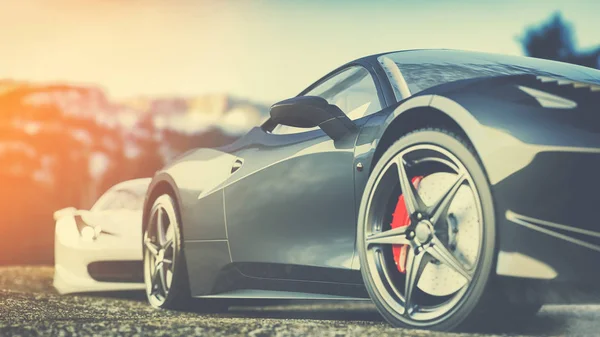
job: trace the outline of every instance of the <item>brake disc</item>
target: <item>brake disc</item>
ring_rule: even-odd
[[[446,224],[441,224],[436,230],[437,235],[446,245],[454,255],[461,262],[469,269],[476,263],[481,235],[480,218],[476,200],[470,186],[466,184],[460,187],[448,210]],[[425,293],[436,296],[444,296],[449,295],[457,291],[467,283],[465,278],[449,267],[438,262],[427,263],[417,286]],[[418,192],[425,204],[430,205],[435,203],[452,183],[456,181],[456,174],[440,172],[425,176],[419,184]]]

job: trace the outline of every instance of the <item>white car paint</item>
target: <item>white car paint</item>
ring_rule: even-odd
[[[87,292],[132,290],[143,290],[145,285],[141,282],[104,282],[95,280],[88,272],[88,265],[93,262],[104,261],[139,261],[141,267],[142,259],[142,240],[141,235],[142,209],[143,199],[150,179],[136,179],[118,184],[111,188],[99,199],[91,210],[77,210],[73,208],[68,208],[57,211],[54,215],[56,221],[55,232],[55,272],[53,285],[60,294]],[[121,192],[125,194],[134,193],[141,198],[142,203],[137,199],[129,204],[119,204]],[[83,230],[78,229],[76,222],[78,215],[87,226],[82,226]]]

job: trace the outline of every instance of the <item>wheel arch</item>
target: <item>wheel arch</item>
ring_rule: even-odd
[[[177,208],[176,211],[181,213],[181,206],[180,204],[181,200],[178,195],[177,190],[177,186],[174,181],[169,175],[165,173],[161,173],[154,178],[149,187],[147,192],[142,215],[142,231],[145,230],[148,223],[148,218],[154,202],[160,195],[167,194],[175,200]]]
[[[497,202],[492,186],[509,173],[500,172],[497,168],[498,162],[490,159],[496,155],[496,144],[514,144],[514,138],[508,134],[499,131],[494,128],[483,125],[478,121],[476,114],[483,111],[474,111],[475,115],[460,104],[449,98],[436,95],[414,97],[417,102],[410,103],[410,100],[396,108],[384,123],[385,127],[380,138],[371,161],[370,168],[373,169],[381,157],[392,144],[404,135],[416,130],[429,127],[446,129],[460,136],[474,151],[475,158],[478,160],[490,187],[492,196],[493,210],[497,211]],[[500,248],[500,227],[496,226],[496,245]],[[502,222],[498,214],[494,214],[498,223]],[[518,147],[512,150],[520,149],[522,143],[517,143]],[[517,162],[515,167],[520,167],[521,163]]]
[[[442,128],[457,134],[472,146],[478,152],[467,127],[475,123],[479,124],[472,115],[465,109],[453,101],[445,97],[430,95],[416,97],[399,106],[388,118],[385,123],[386,126],[379,140],[371,162],[370,167],[373,168],[386,150],[397,140],[404,135],[417,129],[429,127]]]

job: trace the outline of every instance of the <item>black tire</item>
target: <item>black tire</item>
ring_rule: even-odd
[[[146,286],[146,293],[149,303],[155,308],[179,310],[192,310],[202,312],[222,312],[227,310],[230,304],[228,300],[214,299],[192,299],[190,292],[189,279],[183,246],[183,242],[182,224],[179,210],[176,201],[168,194],[162,194],[155,199],[148,218],[149,223],[145,224],[143,233],[144,243],[144,278]],[[153,293],[153,287],[150,272],[150,260],[151,254],[148,247],[147,238],[152,236],[153,221],[156,220],[155,216],[158,208],[162,208],[168,213],[170,223],[169,228],[172,232],[173,243],[172,250],[172,279],[166,292],[166,296],[158,296]]]
[[[373,169],[366,185],[359,211],[357,234],[358,238],[358,249],[362,274],[367,290],[379,311],[386,320],[395,327],[427,329],[440,331],[461,330],[478,330],[494,312],[492,290],[490,286],[496,253],[496,235],[494,206],[488,180],[475,152],[469,143],[456,134],[443,129],[425,128],[410,133],[403,136],[386,150]],[[390,291],[378,288],[374,277],[381,277],[374,274],[367,265],[367,245],[365,241],[365,233],[369,200],[372,196],[379,176],[384,174],[383,169],[402,152],[420,144],[443,149],[451,154],[460,161],[471,177],[480,200],[482,228],[479,255],[472,278],[461,298],[441,317],[421,322],[412,322],[410,318],[394,309],[389,300],[384,299],[384,291]]]
[[[181,228],[181,222],[176,202],[169,194],[164,194],[157,197],[154,201],[148,219],[149,223],[145,224],[143,236],[144,240],[144,278],[146,286],[146,294],[149,302],[153,307],[167,309],[184,309],[189,307],[191,300],[187,269],[185,257],[183,250],[183,238]],[[152,292],[153,286],[150,273],[150,259],[151,254],[148,248],[147,239],[152,236],[153,224],[159,208],[168,212],[169,220],[175,222],[169,224],[169,229],[173,231],[172,262],[172,279],[165,296],[158,296]]]

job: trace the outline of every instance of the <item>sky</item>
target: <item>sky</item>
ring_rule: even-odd
[[[281,0],[51,0],[0,0],[0,78],[42,82],[63,82],[102,86],[114,99],[139,96],[195,95],[209,93],[226,93],[267,103],[293,96],[331,70],[346,62],[365,55],[394,50],[422,48],[447,48],[522,55],[519,39],[526,27],[539,24],[556,11],[560,11],[565,19],[573,24],[578,48],[589,48],[600,44],[600,0],[541,0],[537,1],[513,0],[496,1],[478,0],[423,0],[419,1],[385,0],[359,1],[353,0],[303,1]]]

